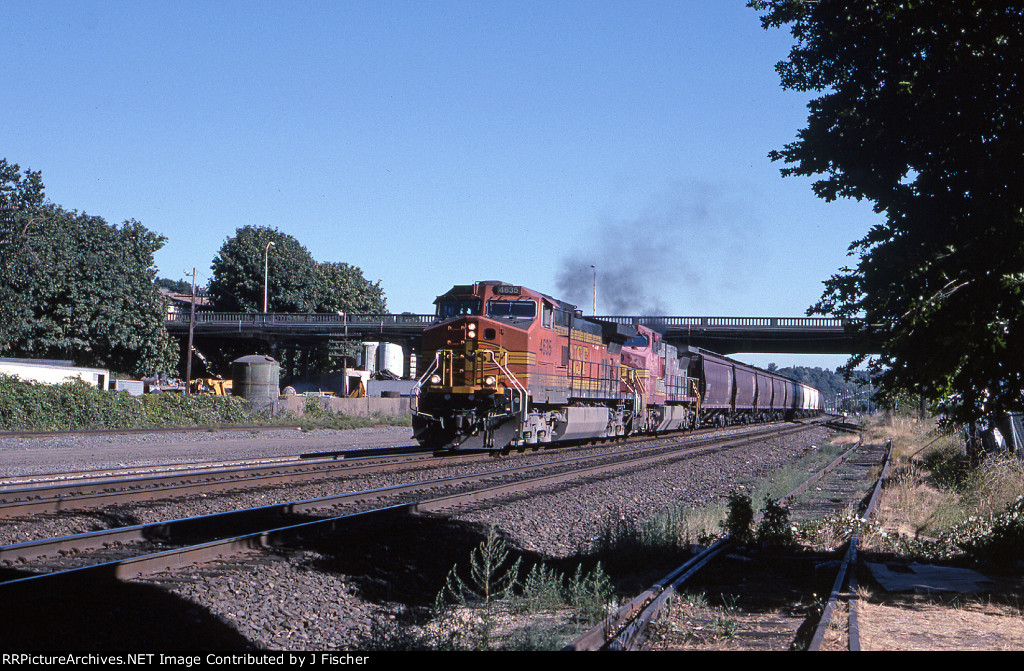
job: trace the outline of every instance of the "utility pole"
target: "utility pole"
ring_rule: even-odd
[[[185,394],[188,395],[191,381],[191,368],[193,344],[193,338],[195,319],[195,304],[196,300],[195,279],[195,268],[193,268],[191,275],[192,282],[191,287],[190,314],[186,367],[186,379]],[[185,272],[186,276],[189,274]]]

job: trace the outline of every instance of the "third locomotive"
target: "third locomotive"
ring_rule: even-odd
[[[678,348],[664,341],[659,333],[642,325],[625,325],[583,316],[574,306],[517,285],[488,281],[453,288],[436,300],[438,322],[423,332],[423,355],[430,363],[418,385],[418,404],[413,418],[415,434],[420,443],[437,448],[469,447],[502,448],[677,430],[704,426],[779,420],[820,413],[822,397],[815,388],[696,348]]]

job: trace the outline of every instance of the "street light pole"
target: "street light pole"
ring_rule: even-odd
[[[265,265],[264,288],[263,313],[267,313],[268,299],[268,271],[269,247],[276,244],[272,241],[267,243],[265,250]]]
[[[591,265],[593,272],[593,315],[596,316],[597,310],[596,311],[597,303],[597,274],[595,265]]]

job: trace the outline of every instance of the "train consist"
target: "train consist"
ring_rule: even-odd
[[[733,424],[789,419],[819,414],[823,405],[819,391],[790,379],[696,348],[678,348],[664,341],[659,333],[642,325],[625,325],[582,316],[574,306],[520,286],[493,281],[455,287],[435,300],[438,321],[423,332],[423,355],[430,363],[417,385],[417,401],[413,418],[414,434],[421,444],[440,449],[460,447],[503,448]]]

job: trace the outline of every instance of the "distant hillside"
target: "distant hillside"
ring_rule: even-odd
[[[822,392],[825,398],[834,398],[837,393],[847,396],[870,387],[870,385],[863,385],[857,384],[853,381],[847,382],[841,374],[834,372],[829,369],[802,367],[786,367],[784,368],[777,368],[775,372],[818,389]],[[856,371],[854,379],[864,379],[868,377],[867,371]]]

